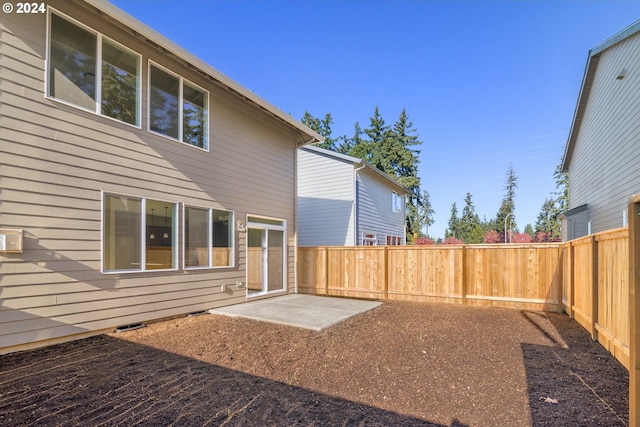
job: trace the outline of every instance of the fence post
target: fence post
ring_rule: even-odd
[[[573,307],[575,295],[575,277],[574,250],[574,246],[572,242],[568,242],[568,250],[567,252],[569,260],[568,261],[568,278],[567,291],[568,313],[571,319],[575,318]]]
[[[640,368],[638,358],[638,350],[640,346],[640,329],[638,326],[640,311],[640,195],[636,195],[629,198],[628,207],[629,258],[629,317],[630,321],[629,330],[630,334],[629,341],[629,426],[636,426],[640,421]]]
[[[461,272],[462,280],[461,286],[462,290],[462,297],[463,305],[467,304],[466,298],[467,296],[468,280],[466,268],[466,263],[467,265],[466,258],[467,256],[466,245],[463,245],[461,252],[462,253],[461,258],[461,264],[460,268]]]
[[[325,266],[324,270],[325,274],[324,273],[325,278],[324,283],[324,291],[325,296],[328,296],[329,294],[328,288],[329,282],[329,247],[325,247]]]
[[[599,272],[598,259],[598,242],[595,236],[591,236],[592,254],[591,270],[592,288],[591,318],[592,338],[595,342],[598,338],[598,332],[596,326],[598,322],[598,311],[599,307],[598,294],[598,276]]]
[[[389,274],[390,276],[389,259],[388,250],[388,246],[384,246],[384,266],[385,270],[384,275],[384,286],[383,290],[384,300],[388,300]]]
[[[558,268],[558,290],[557,294],[558,302],[558,308],[560,313],[564,312],[563,311],[564,287],[563,282],[564,284],[564,258],[563,260],[564,249],[562,245],[559,245],[558,248],[557,259],[556,257]]]

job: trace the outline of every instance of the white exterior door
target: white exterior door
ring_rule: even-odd
[[[284,220],[249,216],[247,223],[247,293],[248,297],[267,294],[273,292],[281,292],[286,290],[286,236]]]

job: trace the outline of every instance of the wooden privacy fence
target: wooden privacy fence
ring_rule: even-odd
[[[630,316],[629,311],[629,242],[627,227],[596,234],[564,243],[531,244],[401,246],[355,247],[299,247],[298,252],[298,292],[311,294],[362,298],[451,303],[561,312],[565,311],[585,328],[628,369],[629,363]]]
[[[449,245],[425,246],[334,247],[300,247],[298,254],[298,292],[323,295],[396,300],[440,302],[487,306],[496,306],[561,312],[562,308],[561,287],[561,247],[557,244],[512,244],[508,245]]]
[[[621,228],[588,236],[570,241],[562,245],[563,281],[563,304],[567,313],[586,329],[626,367],[629,368],[629,340],[630,334],[629,295],[629,234],[627,228]]]

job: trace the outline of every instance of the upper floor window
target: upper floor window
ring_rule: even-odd
[[[208,149],[208,93],[204,90],[185,80],[181,77],[152,64],[149,73],[149,130],[204,149]]]
[[[391,202],[392,212],[397,213],[398,213],[402,212],[403,198],[403,197],[395,192],[392,192],[392,198]]]
[[[140,126],[140,77],[141,59],[140,55],[89,29],[64,18],[56,13],[50,13],[50,25],[47,92],[48,96],[105,116],[136,126]]]

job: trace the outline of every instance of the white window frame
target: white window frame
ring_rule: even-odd
[[[183,265],[185,270],[221,269],[228,268],[235,268],[235,263],[236,244],[235,235],[235,211],[226,209],[214,208],[207,206],[201,206],[189,204],[183,204],[183,237],[182,241],[183,255]],[[187,231],[186,226],[187,217],[186,210],[188,208],[194,208],[208,211],[208,230],[207,234],[208,246],[208,257],[209,265],[205,266],[187,266],[186,259],[187,253],[186,240],[186,235]],[[221,266],[213,266],[211,260],[212,234],[213,212],[216,211],[221,211],[231,213],[230,224],[230,231],[231,246],[229,247],[230,251],[230,261],[229,265]]]
[[[140,196],[139,195],[125,194],[114,192],[102,191],[101,210],[101,272],[104,274],[119,274],[175,271],[179,270],[178,256],[179,246],[179,221],[180,203],[176,201],[172,201]],[[141,239],[140,252],[140,268],[136,269],[105,270],[105,209],[105,201],[108,196],[119,197],[123,197],[140,200],[141,205],[140,220],[141,229],[139,238]],[[146,241],[147,224],[146,223],[146,208],[147,200],[170,203],[175,205],[175,218],[172,225],[172,241],[174,242],[172,246],[175,250],[171,260],[174,267],[167,269],[146,269],[146,250],[147,246]]]
[[[49,7],[47,11],[46,46],[45,87],[45,98],[53,100],[69,106],[83,110],[122,124],[134,127],[138,129],[142,129],[142,55],[118,42],[71,17],[53,8]],[[93,109],[89,109],[85,107],[55,96],[51,95],[50,90],[50,77],[52,32],[52,27],[51,22],[53,14],[77,26],[86,31],[96,35],[96,66],[95,78],[96,84],[95,105]],[[138,73],[136,87],[136,124],[129,123],[101,113],[102,97],[102,46],[103,38],[115,46],[136,56],[138,60],[137,67]]]
[[[283,254],[282,267],[283,277],[282,288],[271,291],[265,291],[250,293],[247,286],[246,295],[248,299],[262,296],[270,294],[286,293],[288,289],[288,246],[287,223],[287,219],[253,214],[246,214],[246,228],[247,232],[246,249],[248,254],[249,242],[248,233],[249,229],[256,229],[266,231],[267,235],[267,245],[268,243],[268,231],[272,230],[277,231],[282,231],[283,247],[282,246]],[[249,271],[247,267],[245,283],[249,284]],[[264,286],[264,277],[262,285]]]
[[[147,70],[147,132],[182,143],[188,146],[208,152],[210,144],[209,145],[210,99],[210,95],[209,91],[196,84],[154,61],[149,60]],[[175,77],[179,80],[179,91],[178,108],[179,112],[178,125],[178,138],[155,131],[151,130],[151,67],[157,68]],[[202,92],[206,95],[206,113],[204,130],[206,137],[206,147],[199,147],[184,141],[183,129],[184,115],[183,109],[184,101],[183,90],[184,84]]]
[[[378,246],[378,237],[376,233],[372,233],[364,232],[362,234],[361,241],[361,245],[364,246]]]
[[[404,199],[401,195],[394,191],[392,193],[392,212],[395,213],[400,213],[402,212],[403,200]]]

